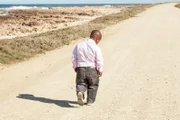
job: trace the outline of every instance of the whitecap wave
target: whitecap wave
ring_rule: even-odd
[[[112,5],[104,5],[104,7],[112,7]]]
[[[9,8],[5,8],[8,10],[17,10],[18,8],[18,10],[31,9],[35,8],[48,9],[47,7],[39,7],[35,6],[31,7],[27,6],[13,6]]]

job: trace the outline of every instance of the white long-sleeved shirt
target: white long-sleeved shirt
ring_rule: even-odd
[[[98,47],[94,40],[90,39],[87,40],[76,45],[76,47],[74,49],[72,59],[73,63],[73,67],[74,69],[78,67],[93,67],[97,68],[98,71],[101,72],[103,71],[103,59],[101,50],[99,46]]]

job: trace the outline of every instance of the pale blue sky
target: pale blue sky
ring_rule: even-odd
[[[38,3],[53,3],[64,4],[79,3],[150,3],[163,2],[167,2],[180,1],[180,0],[0,0],[0,4],[23,4]]]

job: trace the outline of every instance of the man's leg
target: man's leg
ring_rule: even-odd
[[[87,104],[93,104],[95,102],[98,89],[99,83],[99,77],[98,73],[96,69],[93,69],[91,68],[88,73],[88,93],[87,91],[88,95],[87,100]]]
[[[78,100],[78,104],[82,106],[83,104],[84,106],[83,97],[84,99],[84,94],[87,88],[86,73],[86,69],[84,68],[78,68],[77,72],[76,81],[76,89]]]
[[[77,93],[80,92],[82,92],[84,95],[85,90],[86,92],[87,87],[86,74],[86,69],[84,68],[78,68],[77,72],[76,81],[76,89]]]

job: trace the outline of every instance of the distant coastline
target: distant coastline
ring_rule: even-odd
[[[78,7],[93,6],[110,6],[108,7],[113,6],[126,6],[141,5],[147,5],[151,3],[128,3],[126,4],[0,4],[0,16],[6,16],[8,15],[8,11],[11,10],[21,10],[32,9],[36,8],[41,9],[48,9],[52,8],[65,7]]]
[[[136,5],[140,5],[140,3],[128,3],[130,4],[0,4],[0,9],[14,9],[12,8],[17,9],[22,9],[20,8],[24,9],[37,8],[47,8],[62,7],[77,7],[92,6],[125,6]],[[145,3],[141,3],[142,4],[147,4]]]
[[[126,8],[128,6],[117,6],[119,7],[109,5],[99,6],[95,6],[75,7],[54,7],[50,8],[44,7],[36,7],[32,5],[32,7],[22,6],[13,6],[9,8],[0,10],[0,24],[1,28],[0,33],[0,39],[17,37],[22,36],[26,36],[32,34],[41,33],[54,30],[65,28],[89,22],[96,18],[110,14],[117,13]]]

